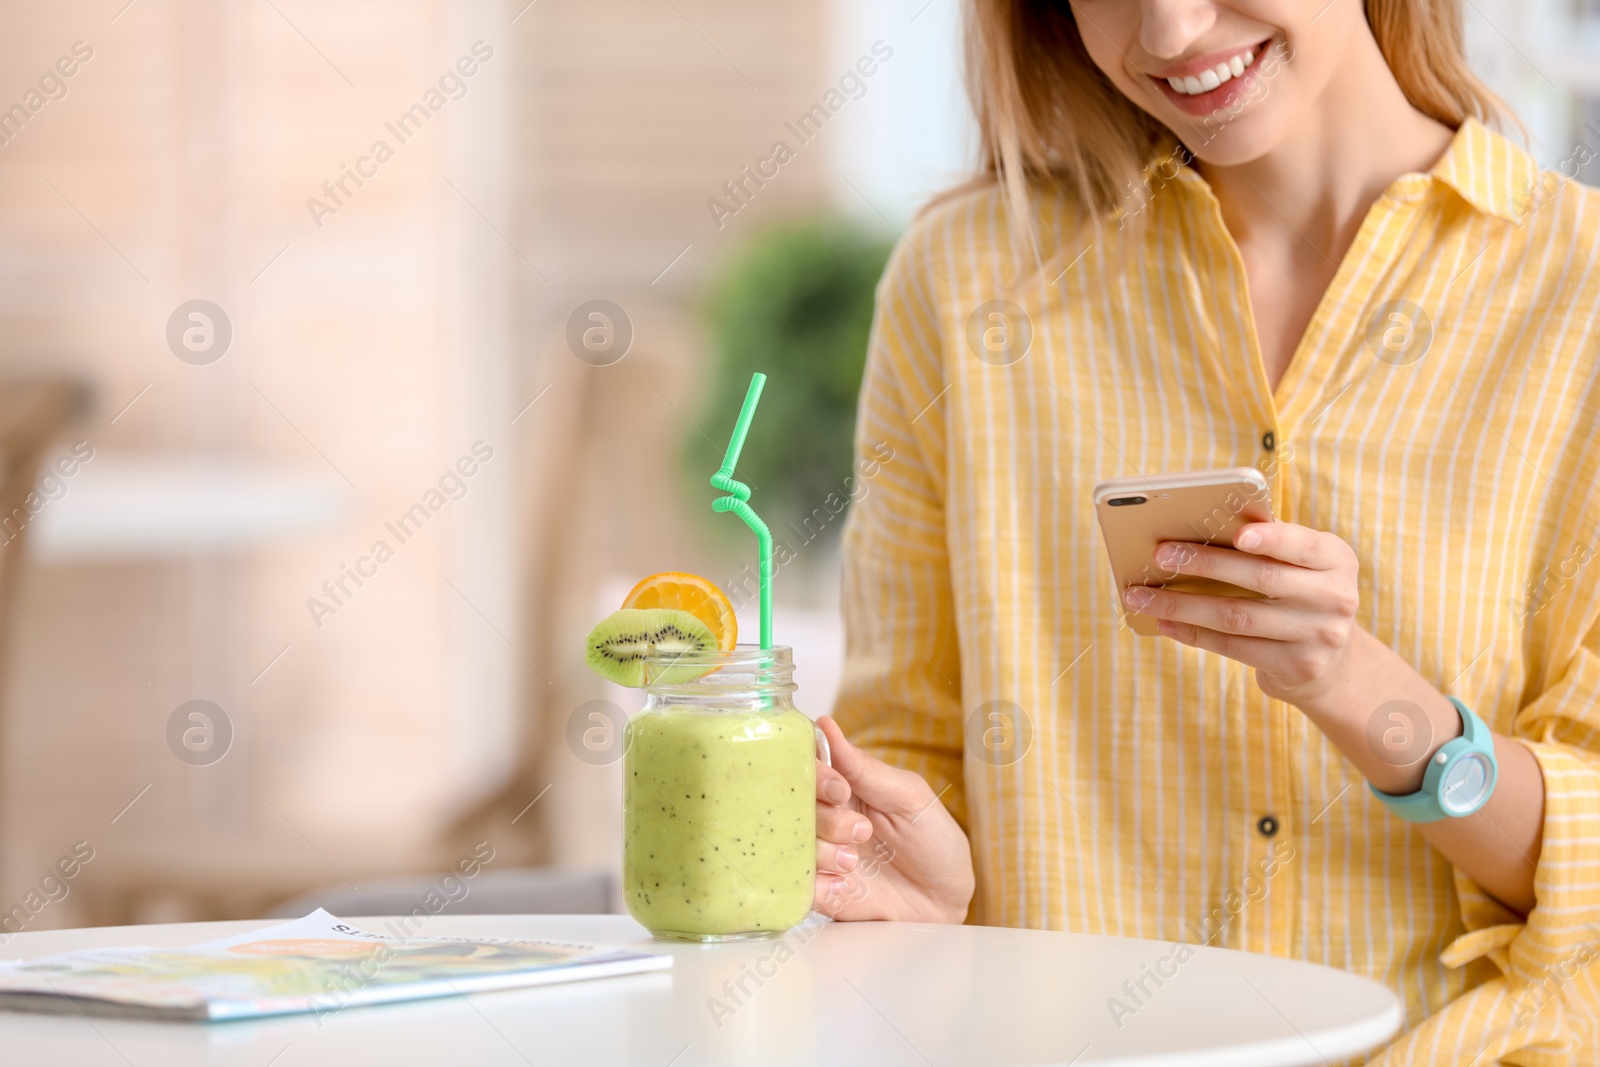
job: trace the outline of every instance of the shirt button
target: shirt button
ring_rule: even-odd
[[[1267,451],[1274,451],[1276,442],[1275,435],[1270,429],[1264,433],[1261,439],[1262,448]]]
[[[1258,821],[1256,827],[1259,833],[1266,837],[1271,837],[1275,835],[1279,828],[1278,820],[1273,815],[1264,815]]]

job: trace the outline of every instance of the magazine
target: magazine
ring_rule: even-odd
[[[310,1012],[322,1017],[346,1007],[516,988],[670,968],[673,957],[621,947],[520,939],[388,936],[359,929],[319,909],[304,918],[184,948],[113,948],[81,950],[33,960],[0,962],[0,1008],[183,1020],[216,1021]]]

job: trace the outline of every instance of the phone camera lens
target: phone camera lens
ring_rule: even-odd
[[[1143,504],[1147,502],[1148,498],[1144,496],[1127,496],[1112,498],[1107,501],[1108,506],[1115,507],[1119,507]]]

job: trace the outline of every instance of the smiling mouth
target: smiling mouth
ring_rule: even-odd
[[[1242,49],[1227,58],[1219,60],[1211,66],[1186,75],[1152,79],[1158,81],[1164,81],[1174,94],[1183,97],[1194,97],[1213,92],[1237,78],[1241,77],[1255,65],[1257,59],[1264,54],[1270,44],[1269,38],[1251,47]]]

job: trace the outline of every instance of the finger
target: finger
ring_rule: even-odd
[[[1223,633],[1248,636],[1281,642],[1295,639],[1299,636],[1285,609],[1269,600],[1179,592],[1136,586],[1125,590],[1124,600],[1130,610],[1149,617],[1202,627]]]
[[[919,774],[890,766],[869,755],[849,742],[836,722],[829,716],[821,716],[817,721],[829,739],[833,768],[845,778],[856,798],[883,813],[893,815],[913,815],[925,807],[933,791]]]
[[[863,842],[872,836],[872,825],[865,817],[851,808],[841,807],[819,802],[816,809],[817,838],[843,845]]]
[[[835,805],[843,805],[849,802],[851,792],[848,782],[839,772],[818,760],[816,766],[817,784],[816,799]]]
[[[816,886],[813,906],[814,910],[830,916],[836,916],[849,901],[847,894],[847,879],[840,874],[819,872],[816,877]]]
[[[1314,570],[1335,570],[1355,564],[1354,551],[1337,535],[1286,522],[1264,522],[1245,525],[1234,536],[1234,547],[1241,551],[1277,559],[1296,566]]]
[[[817,871],[846,874],[855,869],[859,862],[859,854],[854,846],[835,844],[829,841],[819,840],[817,846]]]
[[[1157,623],[1159,631],[1164,635],[1182,644],[1206,650],[1258,669],[1270,671],[1282,661],[1287,646],[1284,642],[1225,633],[1185,623],[1163,620]]]
[[[1210,578],[1261,593],[1265,596],[1278,599],[1304,597],[1314,592],[1316,578],[1305,569],[1272,558],[1255,555],[1228,548],[1183,542],[1165,542],[1157,547],[1154,560],[1164,581],[1180,575]]]
[[[869,881],[857,872],[843,875],[827,872],[817,874],[819,904],[816,909],[836,919],[843,918],[850,912],[849,918],[861,919],[868,917],[859,906],[870,892]]]

